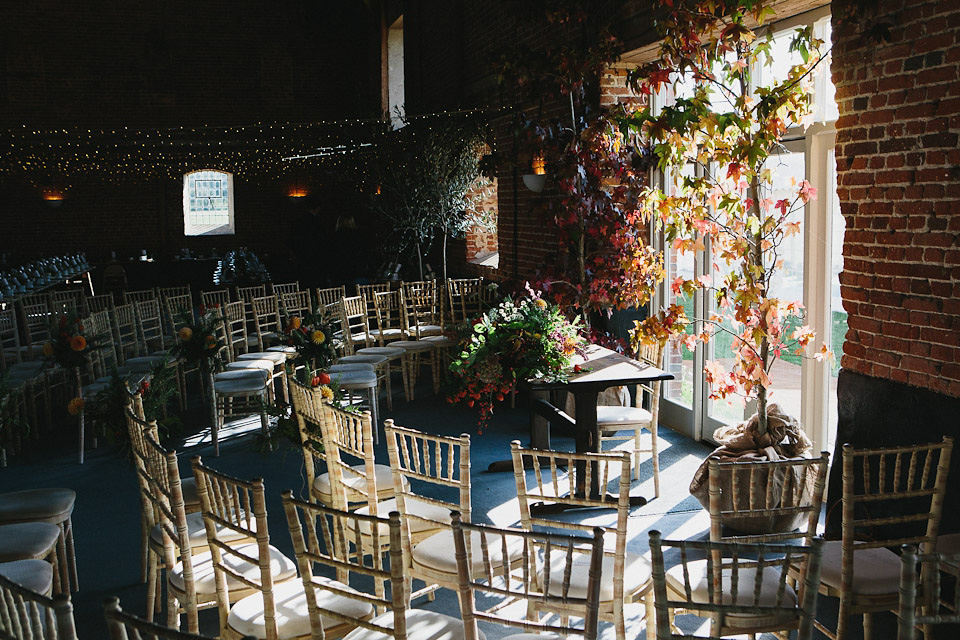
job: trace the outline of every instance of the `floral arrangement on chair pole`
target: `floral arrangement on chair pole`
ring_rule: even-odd
[[[768,430],[767,411],[771,366],[784,353],[793,352],[804,355],[814,333],[802,323],[803,308],[800,302],[781,300],[773,295],[774,277],[783,267],[779,249],[786,238],[800,231],[795,216],[816,193],[804,179],[793,186],[790,195],[774,200],[775,159],[788,128],[803,126],[811,111],[810,76],[821,57],[811,28],[797,28],[789,47],[794,63],[784,78],[757,87],[755,70],[772,64],[772,34],[757,35],[746,23],[762,24],[774,12],[767,0],[746,4],[732,0],[659,0],[657,29],[661,40],[658,59],[629,73],[628,82],[636,92],[648,96],[685,76],[693,80],[692,95],[680,98],[656,114],[646,107],[624,120],[624,128],[633,130],[650,144],[661,168],[673,168],[674,183],[668,191],[649,187],[641,198],[647,216],[662,225],[667,241],[680,252],[701,252],[709,239],[717,264],[726,266],[726,274],[717,285],[706,276],[696,279],[677,277],[671,284],[674,293],[691,294],[703,287],[714,292],[717,311],[707,318],[704,332],[684,337],[689,348],[698,340],[707,341],[718,331],[732,334],[734,363],[729,373],[716,361],[705,366],[712,399],[738,394],[758,400],[758,437]],[[651,319],[662,327],[679,313],[676,305]],[[693,176],[681,169],[692,164],[701,169]],[[824,346],[813,357],[820,359],[830,354]]]
[[[171,354],[183,360],[188,366],[198,365],[207,388],[211,414],[211,426],[216,425],[217,421],[214,387],[214,373],[222,367],[221,353],[226,344],[217,335],[224,321],[219,305],[211,307],[200,307],[196,320],[191,312],[178,314],[177,323],[180,327],[177,333],[178,340],[171,350]]]
[[[460,352],[450,365],[455,387],[447,399],[452,403],[463,402],[469,407],[478,409],[481,428],[493,413],[494,401],[502,401],[514,388],[518,380],[540,378],[550,380],[565,380],[571,368],[573,356],[584,353],[585,342],[581,334],[582,327],[578,318],[571,322],[563,314],[558,306],[544,299],[528,287],[529,296],[516,301],[509,297],[476,319],[468,322],[460,327]]]
[[[294,347],[298,353],[295,362],[313,371],[325,371],[333,362],[335,354],[335,344],[332,328],[327,324],[323,322],[319,314],[306,314],[302,316],[285,316],[284,331],[280,336],[281,341],[288,346]]]
[[[59,316],[57,321],[50,329],[51,340],[45,343],[42,348],[43,354],[47,361],[72,372],[76,387],[76,395],[68,402],[67,409],[71,415],[78,416],[79,449],[78,460],[81,465],[84,461],[84,403],[81,374],[88,366],[93,339],[88,340],[84,333],[84,327],[79,317],[73,312]]]

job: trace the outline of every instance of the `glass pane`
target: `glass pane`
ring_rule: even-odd
[[[675,376],[674,380],[664,382],[663,387],[664,397],[687,407],[692,407],[693,399],[693,353],[684,347],[674,343],[668,347],[664,357],[665,369]],[[692,252],[681,253],[669,246],[666,250],[667,272],[668,276],[665,281],[670,283],[677,275],[691,280],[695,277],[695,258]],[[692,320],[696,318],[693,296],[677,296],[670,287],[666,286],[668,304],[678,303],[683,304],[688,318]],[[694,169],[693,164],[687,164],[681,172],[681,176],[692,176]],[[692,334],[695,328],[692,322],[687,328],[687,334]]]

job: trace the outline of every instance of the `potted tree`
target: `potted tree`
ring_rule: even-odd
[[[781,300],[775,293],[776,276],[782,268],[780,249],[785,239],[800,231],[796,215],[816,192],[804,179],[791,186],[777,181],[776,158],[787,130],[803,125],[811,109],[811,74],[821,59],[819,42],[808,28],[797,28],[789,42],[790,68],[781,78],[772,75],[772,34],[753,30],[773,13],[769,0],[745,3],[734,0],[659,0],[658,34],[662,37],[658,58],[630,73],[629,82],[634,90],[648,96],[671,84],[687,81],[688,90],[657,114],[648,108],[635,112],[624,124],[650,142],[661,169],[673,168],[671,189],[648,188],[643,197],[648,215],[662,226],[667,242],[680,251],[699,251],[708,242],[725,276],[695,279],[677,278],[670,284],[677,293],[705,287],[713,292],[717,310],[707,318],[701,335],[687,337],[687,342],[707,341],[722,331],[732,339],[733,364],[728,372],[716,361],[705,365],[713,399],[739,394],[756,401],[757,415],[731,434],[743,449],[779,453],[787,430],[804,438],[795,422],[781,416],[769,402],[772,366],[784,353],[806,354],[814,333],[802,323],[803,309],[799,301]],[[640,336],[670,318],[675,309],[660,314],[638,329]],[[787,454],[803,450],[803,442],[795,442]],[[813,357],[822,358],[830,354],[824,346]],[[696,171],[682,171],[694,164]]]

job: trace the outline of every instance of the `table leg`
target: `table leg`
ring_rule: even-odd
[[[583,390],[575,393],[575,418],[576,422],[575,435],[575,448],[578,453],[599,451],[599,443],[596,408],[599,394],[596,390]],[[586,480],[586,471],[585,464],[578,462],[576,466],[576,488],[578,495],[584,495]],[[590,479],[591,493],[590,498],[595,499],[599,497],[599,473],[596,465],[590,465]]]
[[[548,419],[538,413],[532,410],[530,412],[530,440],[532,448],[549,450],[551,448],[550,443],[550,425]],[[542,390],[536,390],[529,393],[529,401],[531,406],[538,400],[547,400],[551,392]]]

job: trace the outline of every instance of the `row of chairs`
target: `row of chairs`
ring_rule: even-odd
[[[844,638],[849,616],[896,609],[898,583],[895,579],[878,590],[872,579],[877,572],[899,576],[899,558],[884,547],[913,544],[928,552],[935,548],[952,442],[862,452],[844,447],[844,510],[858,517],[844,517],[842,540],[822,544],[825,560],[823,575],[795,571],[772,580],[761,571],[748,574],[762,589],[743,592],[760,600],[738,604],[786,606],[784,592],[803,608],[802,617],[814,614],[810,599],[818,592],[841,599],[840,621],[835,631],[816,623],[832,637]],[[383,512],[399,504],[401,513],[409,512],[409,499],[419,506],[404,518],[410,532],[410,575],[424,580],[430,590],[436,585],[452,587],[449,541],[441,536],[420,547],[415,542],[434,532],[416,511],[438,506],[433,500],[408,495],[408,480],[427,481],[427,474],[403,475],[405,449],[394,442],[405,431],[387,423],[391,467],[378,466],[372,455],[372,440],[355,419],[349,429],[339,420],[332,421],[306,388],[293,397],[304,444],[305,467],[314,500],[330,501],[328,486],[343,483],[350,502],[339,507],[363,505],[365,512]],[[830,457],[825,452],[815,459],[746,464],[710,462],[710,541],[741,545],[740,553],[757,550],[749,545],[798,543],[807,550],[821,544],[815,541]],[[626,519],[628,514],[629,460],[628,453],[578,454],[523,450],[514,442],[514,467],[524,529],[577,526],[537,517],[531,507],[538,501],[585,507],[612,506],[576,493],[572,473],[562,478],[557,469],[573,469],[578,465],[595,466],[605,488],[619,473],[618,523],[608,532],[617,540],[609,561],[614,576],[610,596],[601,600],[601,614],[616,623],[618,636],[623,637],[623,602],[644,601],[648,610],[648,638],[653,636],[651,568],[625,552]],[[665,573],[668,597],[712,603],[709,561]],[[733,611],[714,617],[713,634],[758,632],[781,629],[783,620]],[[460,438],[460,457],[447,453],[446,469],[460,468],[460,481],[442,477],[447,486],[457,486],[466,498],[451,506],[469,515],[469,460],[462,453],[469,443]],[[922,530],[867,542],[857,540],[856,534],[863,526],[886,526],[908,523]],[[866,503],[878,507],[881,499],[888,508],[906,507],[910,513],[866,517],[859,513]],[[750,535],[733,535],[722,526],[731,519],[738,520],[740,527],[761,531]],[[441,449],[434,436],[421,439],[412,449]],[[771,522],[789,520],[788,533],[769,533]],[[536,486],[528,486],[526,468],[533,467]],[[394,497],[382,486],[392,474]],[[326,463],[327,474],[317,474],[316,462]],[[724,490],[720,478],[725,475],[731,479]],[[396,495],[407,495],[407,509]],[[852,578],[859,573],[864,583]]]

